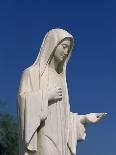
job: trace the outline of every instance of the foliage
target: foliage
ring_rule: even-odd
[[[10,113],[6,112],[0,112],[0,155],[18,155],[18,137],[17,126],[17,122],[15,118]],[[0,105],[2,105],[3,101],[2,103],[0,99]]]

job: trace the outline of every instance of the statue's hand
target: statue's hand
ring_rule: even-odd
[[[86,123],[97,123],[98,122],[102,119],[108,114],[106,113],[92,113],[84,115],[86,116]]]
[[[48,99],[49,101],[53,101],[62,100],[62,89],[59,87],[55,88],[51,90],[50,88],[48,91]]]

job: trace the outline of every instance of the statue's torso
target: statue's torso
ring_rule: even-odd
[[[48,88],[51,89],[58,88],[62,88],[62,100],[58,101],[55,101],[51,103],[49,103],[50,105],[48,107],[48,114],[47,118],[43,124],[44,125],[40,128],[38,136],[43,135],[47,136],[49,138],[54,142],[58,149],[61,153],[62,155],[66,155],[67,145],[67,134],[66,130],[67,122],[66,111],[67,107],[66,100],[66,96],[64,82],[63,78],[54,70],[50,68],[49,67],[48,74]]]

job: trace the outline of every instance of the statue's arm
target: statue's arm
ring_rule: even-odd
[[[36,80],[37,78],[37,76],[35,71],[33,69],[31,73],[30,70],[26,69],[23,73],[22,76],[19,89],[18,98],[18,107],[19,123],[20,131],[22,139],[26,138],[25,139],[25,141],[28,143],[37,129],[41,124],[40,123],[47,118],[48,102],[47,91],[45,90],[36,89],[40,87],[37,87],[37,83],[40,83]]]
[[[85,140],[86,136],[86,127],[85,125],[89,123],[96,123],[103,119],[106,115],[108,113],[92,113],[83,115],[79,115],[76,113],[74,113],[70,112],[70,131],[75,138],[73,138],[77,141]]]
[[[20,82],[20,84],[18,96],[22,96],[29,95],[29,94],[38,92],[38,93],[40,92],[41,94],[41,91],[45,91],[40,89],[40,88],[32,91],[32,89],[36,87],[37,83],[40,83],[40,79],[39,78],[37,82],[36,80],[34,85],[33,82],[34,84],[34,80],[30,80],[35,78],[32,77],[36,76],[38,75],[31,75],[33,74],[29,72],[32,72],[28,69],[26,69],[25,71],[24,69]],[[62,98],[62,89],[59,87],[52,89],[49,88],[45,90],[47,94],[48,102],[48,104],[52,102],[52,101],[61,100]],[[30,87],[34,87],[32,88]]]

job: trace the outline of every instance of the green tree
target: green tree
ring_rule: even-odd
[[[18,155],[18,136],[17,125],[17,121],[15,117],[9,113],[7,112],[0,112],[0,155]],[[2,104],[3,105],[5,104],[3,103],[6,103],[0,100],[0,108]]]

